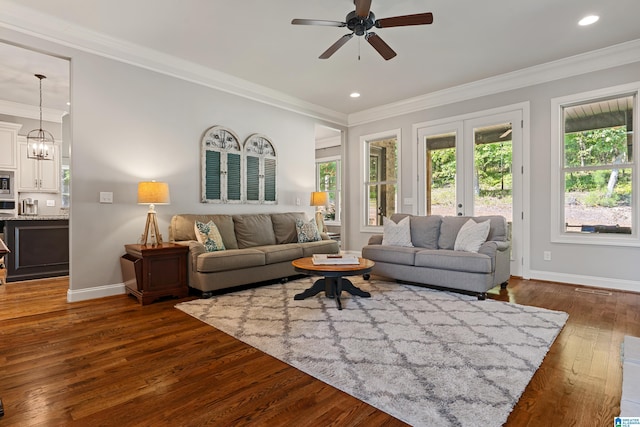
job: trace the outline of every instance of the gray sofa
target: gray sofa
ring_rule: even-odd
[[[410,230],[412,247],[382,245],[383,235],[371,236],[367,245],[362,250],[362,257],[373,260],[376,264],[371,273],[401,281],[470,292],[476,294],[479,299],[485,299],[488,290],[499,284],[504,288],[510,276],[510,246],[506,219],[501,216],[486,216],[472,217],[477,222],[490,221],[489,235],[477,253],[452,250],[461,226],[471,217],[453,216],[413,216],[402,214],[395,214],[390,218],[396,223],[405,217],[410,216]]]
[[[236,286],[284,278],[298,274],[291,264],[292,260],[313,255],[339,253],[339,245],[325,234],[321,233],[322,240],[302,243],[298,243],[298,236],[295,223],[296,219],[306,220],[306,215],[300,212],[294,213],[249,214],[228,215],[218,214],[205,215],[187,214],[173,215],[169,229],[169,241],[189,246],[188,276],[189,286],[202,291],[205,297],[213,291]],[[206,253],[205,246],[197,241],[194,226],[196,221],[207,223],[212,220],[220,232],[225,250]]]

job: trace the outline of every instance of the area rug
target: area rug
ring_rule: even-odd
[[[335,300],[320,295],[296,302],[294,295],[311,286],[315,278],[306,278],[287,283],[256,288],[178,304],[178,309],[355,397],[407,423],[417,426],[502,426],[568,318],[566,313],[491,300],[479,301],[472,296],[395,283],[354,278],[354,284],[371,293],[371,298],[354,297],[344,292],[341,298],[344,310],[338,311]]]

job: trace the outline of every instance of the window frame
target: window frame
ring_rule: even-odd
[[[394,183],[396,188],[395,213],[401,205],[400,198],[402,193],[401,188],[402,154],[401,128],[371,134],[360,136],[360,143],[361,150],[360,161],[360,232],[371,233],[381,233],[384,229],[383,225],[377,226],[368,225],[368,204],[369,200],[367,188],[373,181],[369,181],[369,143],[387,139],[396,139],[397,155],[396,177],[396,181],[374,181],[379,184],[389,184]]]
[[[330,220],[324,219],[325,224],[328,225],[341,226],[342,210],[342,160],[341,156],[329,156],[327,157],[317,158],[315,164],[316,162],[315,182],[316,180],[315,191],[327,191],[320,188],[320,174],[319,165],[323,163],[337,162],[336,169],[336,193],[335,220]]]
[[[551,228],[551,242],[590,245],[625,246],[640,246],[640,201],[638,196],[640,192],[639,178],[640,172],[638,159],[639,141],[637,136],[638,132],[634,128],[633,139],[632,158],[624,166],[632,171],[632,234],[610,234],[567,232],[564,227],[565,217],[565,169],[572,169],[565,166],[564,149],[564,107],[573,106],[618,97],[634,96],[633,123],[640,123],[640,110],[639,106],[640,90],[640,82],[628,84],[579,93],[551,99]]]

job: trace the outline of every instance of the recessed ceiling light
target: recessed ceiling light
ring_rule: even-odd
[[[586,16],[579,21],[578,24],[581,26],[587,26],[592,24],[598,21],[599,20],[599,16],[595,15],[588,15],[590,16]]]
[[[360,93],[356,92],[354,92],[350,94],[350,97],[353,98],[357,98],[361,96]]]

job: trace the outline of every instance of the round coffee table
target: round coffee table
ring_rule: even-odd
[[[343,310],[340,299],[341,292],[345,291],[351,294],[367,298],[371,296],[369,292],[366,292],[353,285],[352,282],[344,277],[370,273],[375,263],[369,259],[359,258],[359,264],[314,265],[312,256],[291,261],[296,271],[304,274],[313,275],[321,275],[324,277],[316,281],[312,286],[301,293],[294,296],[294,300],[301,300],[316,295],[324,290],[326,297],[335,298],[339,310]]]

